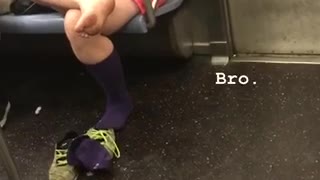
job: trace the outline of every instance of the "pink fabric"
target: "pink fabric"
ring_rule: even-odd
[[[144,5],[144,0],[133,0],[137,5],[139,9],[141,14],[145,14],[146,12],[145,3]],[[157,7],[158,8],[165,4],[166,2],[166,0],[158,0]]]

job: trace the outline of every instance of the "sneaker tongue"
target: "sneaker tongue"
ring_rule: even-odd
[[[60,149],[68,149],[69,144],[72,142],[72,139],[68,139],[63,142],[57,145],[57,148]]]
[[[72,140],[78,136],[79,135],[75,132],[73,131],[69,131],[71,132],[66,133],[64,137],[61,141],[57,143],[57,148],[60,149],[67,149],[69,145],[72,141]]]

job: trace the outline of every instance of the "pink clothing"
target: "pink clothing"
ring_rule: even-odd
[[[145,14],[146,12],[146,8],[144,2],[144,0],[133,0],[137,5],[139,9],[141,14]],[[166,0],[158,0],[157,7],[157,8],[160,7],[166,3]]]

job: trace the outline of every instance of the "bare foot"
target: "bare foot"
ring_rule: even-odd
[[[85,33],[89,35],[95,35],[101,33],[103,25],[107,18],[109,14],[113,11],[115,4],[114,0],[80,0],[79,2],[80,4],[81,16],[77,23],[75,27],[75,30],[80,33]]]

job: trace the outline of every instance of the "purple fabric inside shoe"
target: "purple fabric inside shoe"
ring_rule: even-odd
[[[102,170],[107,170],[111,168],[112,164],[112,157],[106,149],[97,141],[91,139],[87,136],[80,136],[72,142],[69,148],[68,153],[68,163],[71,165],[78,167],[83,168],[89,171]]]

